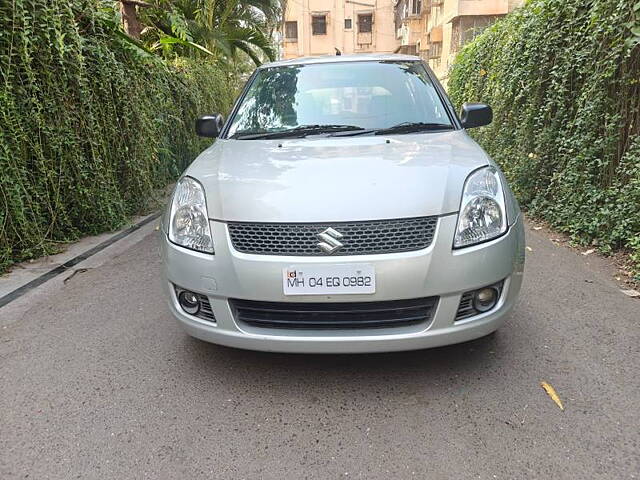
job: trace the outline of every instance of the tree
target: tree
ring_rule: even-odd
[[[150,49],[160,52],[167,56],[207,57],[232,59],[237,57],[238,52],[242,52],[258,65],[262,62],[261,55],[273,60],[275,53],[270,34],[272,27],[280,22],[282,9],[278,0],[156,0],[152,7],[137,12],[139,21],[145,26],[140,30],[141,38]],[[134,2],[133,7],[147,6],[136,0],[121,0],[123,7]]]
[[[149,3],[137,0],[120,0],[120,11],[122,18],[123,27],[126,33],[135,39],[139,39],[141,34],[142,28],[138,19],[137,11],[137,7],[153,7]]]

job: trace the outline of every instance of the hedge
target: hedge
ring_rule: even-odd
[[[477,101],[489,103],[494,108],[494,124],[476,131],[473,135],[503,168],[523,206],[533,215],[570,234],[576,243],[594,245],[604,252],[622,248],[631,252],[636,267],[640,272],[640,46],[640,2],[632,0],[529,0],[523,7],[499,21],[462,49],[455,62],[449,79],[449,91],[454,102]]]
[[[13,0],[0,5],[0,272],[12,263],[56,251],[59,244],[82,236],[114,229],[124,224],[133,215],[147,210],[151,199],[183,170],[205,144],[193,134],[194,118],[200,114],[229,109],[236,85],[223,68],[208,64],[169,65],[133,44],[119,30],[113,8],[100,8],[100,0]]]

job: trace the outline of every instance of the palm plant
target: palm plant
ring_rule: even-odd
[[[152,8],[146,8],[141,11],[141,22],[146,27],[142,30],[141,39],[153,50],[160,51],[166,56],[211,57],[218,59],[222,57],[232,59],[237,57],[238,52],[243,52],[258,66],[261,62],[261,54],[272,60],[276,56],[269,33],[279,21],[281,13],[280,1],[276,0],[156,0]]]

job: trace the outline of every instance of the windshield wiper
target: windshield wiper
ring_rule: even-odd
[[[399,133],[407,133],[423,131],[438,130],[449,130],[454,128],[451,124],[416,122],[404,122],[393,126],[375,130],[374,134],[377,135]]]
[[[354,131],[346,131],[343,133],[334,133],[329,135],[338,137],[355,136],[370,134],[376,135],[398,133],[408,133],[422,131],[448,130],[453,128],[452,125],[437,123],[411,122],[405,122],[386,128],[373,128],[361,129]]]
[[[239,140],[262,139],[284,138],[291,137],[303,137],[310,134],[318,134],[335,132],[365,130],[361,127],[350,125],[341,125],[327,124],[325,125],[303,125],[290,129],[280,131],[266,132],[257,132],[253,133],[249,131],[244,131],[238,132],[231,137]]]

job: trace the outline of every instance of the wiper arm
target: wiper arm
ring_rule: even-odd
[[[361,128],[357,130],[353,130],[343,131],[343,133],[338,132],[334,133],[332,133],[328,136],[333,137],[339,137],[356,136],[368,134],[373,133],[374,133],[379,129],[371,128]]]
[[[451,124],[416,122],[404,122],[387,128],[378,129],[373,133],[376,135],[399,133],[408,133],[421,131],[438,130],[449,130],[454,128]]]
[[[340,137],[351,136],[356,136],[370,134],[377,135],[395,133],[407,133],[419,131],[434,130],[446,130],[454,128],[450,125],[437,123],[411,122],[403,122],[403,123],[386,128],[376,128],[362,129],[355,131],[347,131],[344,133],[336,133],[329,135],[332,136]]]
[[[310,134],[316,134],[333,132],[348,131],[365,130],[361,127],[350,125],[342,125],[327,124],[323,125],[302,125],[291,129],[272,132],[259,132],[254,133],[248,132],[239,132],[230,137],[241,140],[258,139],[278,138],[297,137],[303,137]]]

